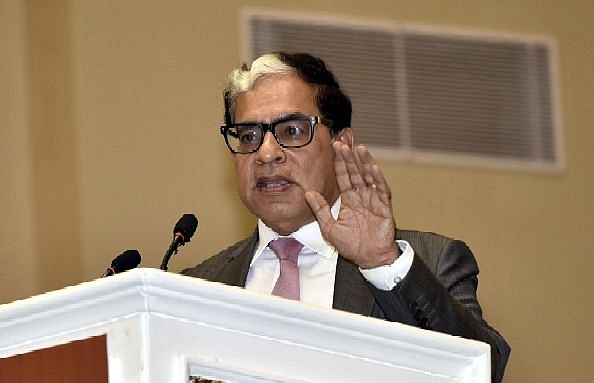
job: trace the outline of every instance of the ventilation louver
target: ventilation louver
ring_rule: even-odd
[[[243,16],[246,61],[270,51],[308,52],[323,58],[333,70],[353,102],[353,125],[358,142],[367,144],[377,158],[439,163],[448,163],[537,170],[560,170],[563,166],[552,69],[552,43],[545,39],[526,39],[457,32],[373,22],[364,23],[338,19],[284,14],[267,11],[247,10]]]

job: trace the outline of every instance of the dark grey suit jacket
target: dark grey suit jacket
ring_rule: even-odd
[[[407,230],[397,230],[397,238],[408,241],[416,253],[412,266],[405,279],[390,291],[383,291],[376,288],[364,279],[357,266],[340,256],[338,258],[334,291],[333,308],[420,327],[485,342],[491,344],[492,374],[492,382],[501,382],[510,351],[508,344],[498,332],[489,326],[482,317],[482,311],[476,296],[478,265],[471,251],[464,242],[432,233]],[[258,242],[257,229],[253,235],[237,243],[195,267],[183,270],[182,274],[236,286],[244,287],[252,257]]]

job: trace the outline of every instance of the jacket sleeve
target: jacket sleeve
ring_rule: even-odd
[[[491,346],[492,382],[501,382],[510,351],[510,348],[502,336],[483,319],[481,308],[476,295],[478,280],[477,276],[479,271],[477,263],[471,251],[463,241],[449,240],[433,257],[425,254],[422,245],[418,253],[416,248],[412,266],[405,278],[392,291],[382,291],[369,284],[370,289],[380,307],[388,320],[399,321],[415,324],[419,327],[485,342]]]

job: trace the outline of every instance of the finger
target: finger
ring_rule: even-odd
[[[357,150],[361,163],[361,167],[364,171],[363,176],[368,186],[370,186],[377,191],[379,197],[382,203],[387,204],[391,204],[391,192],[388,184],[385,179],[385,178],[378,165],[374,163],[373,157],[366,146],[362,145],[358,145]]]
[[[373,159],[368,149],[363,145],[359,145],[356,149],[357,156],[359,161],[363,179],[368,186],[372,186],[375,184],[372,173],[372,168],[374,164]]]
[[[309,191],[305,193],[305,197],[306,201],[310,207],[316,219],[319,224],[322,235],[325,237],[330,233],[331,229],[335,222],[334,218],[332,216],[330,207],[324,197],[318,193],[313,191]]]
[[[346,170],[350,179],[351,186],[356,189],[366,186],[366,183],[364,179],[362,170],[357,150],[351,150],[351,148],[347,146],[344,146],[340,148],[343,159],[344,159]]]
[[[391,196],[391,191],[387,182],[386,182],[385,178],[378,165],[374,164],[371,168],[370,171],[373,181],[373,183],[380,199],[384,204],[391,204],[392,194]]]
[[[343,152],[342,147],[346,145],[339,141],[335,141],[333,144],[333,148],[335,153],[334,163],[337,182],[340,192],[343,193],[352,190],[353,188],[347,167],[344,151]]]

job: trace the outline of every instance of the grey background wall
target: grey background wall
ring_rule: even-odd
[[[522,34],[550,35],[558,44],[560,96],[567,166],[562,173],[549,174],[403,163],[380,163],[393,188],[398,226],[439,232],[466,240],[474,251],[481,267],[479,293],[487,319],[505,335],[513,349],[505,382],[593,381],[594,310],[592,296],[594,263],[589,236],[594,234],[594,182],[593,131],[594,69],[594,4],[591,0],[545,1],[470,0],[366,1],[250,1],[146,0],[112,1],[66,0],[34,1],[0,0],[0,263],[0,304],[98,277],[113,258],[125,249],[136,248],[143,254],[143,267],[157,267],[170,240],[172,225],[185,211],[197,214],[201,222],[196,237],[169,263],[171,272],[196,263],[248,234],[256,223],[236,198],[231,160],[217,131],[222,118],[220,92],[227,72],[240,62],[239,12],[244,5],[348,17]]]

